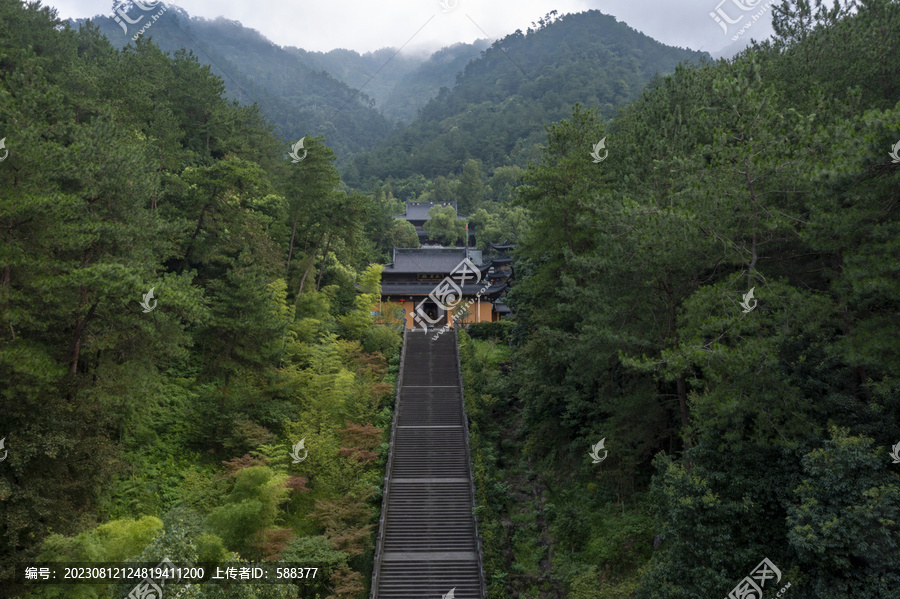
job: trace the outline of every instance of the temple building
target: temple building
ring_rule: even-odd
[[[508,315],[509,310],[499,299],[507,291],[511,273],[510,262],[500,249],[508,250],[510,246],[492,246],[492,252],[498,252],[497,259],[485,259],[482,251],[465,248],[428,247],[413,249],[394,248],[392,261],[382,271],[381,296],[377,311],[384,322],[404,324],[405,328],[439,328],[457,323],[465,324],[499,320],[504,315]]]
[[[490,279],[495,283],[508,285],[513,277],[512,258],[509,253],[515,246],[510,243],[506,242],[502,244],[490,244],[490,254],[491,252],[489,275]],[[510,310],[501,299],[494,302],[494,311],[500,318],[505,317],[510,315]]]
[[[406,201],[405,214],[393,216],[396,219],[401,219],[406,220],[415,226],[419,241],[422,245],[436,243],[429,238],[428,232],[424,228],[425,222],[431,218],[427,214],[433,206],[452,207],[457,211],[457,220],[464,220],[468,218],[467,216],[458,214],[457,200],[450,202],[414,202]],[[469,227],[468,234],[469,239],[468,243],[474,246],[474,230]]]

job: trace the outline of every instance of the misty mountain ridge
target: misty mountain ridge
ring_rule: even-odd
[[[563,116],[575,102],[598,106],[606,114],[634,99],[653,75],[670,73],[679,62],[697,60],[709,54],[666,46],[597,10],[541,19],[539,29],[515,32],[491,44],[485,40],[445,47],[426,58],[386,48],[363,54],[342,48],[323,53],[276,45],[259,32],[231,19],[194,17],[174,5],[149,24],[136,43],[151,42],[167,53],[187,48],[223,79],[227,94],[242,103],[257,103],[283,140],[296,140],[307,135],[324,135],[343,165],[356,156],[405,138],[404,149],[411,144],[445,146],[437,152],[377,152],[408,164],[368,169],[368,158],[357,164],[352,179],[439,172],[455,169],[469,156],[491,165],[524,161],[543,132],[543,123]],[[100,14],[91,21],[119,49],[133,42],[142,22],[129,26],[127,36],[111,17]],[[457,118],[456,129],[466,131],[467,142],[434,139],[450,130],[435,132],[421,124],[438,122]],[[505,114],[500,120],[509,122],[499,139],[484,142],[498,123],[485,121],[486,111]],[[412,153],[431,163],[413,166]],[[454,146],[452,161],[440,155]],[[478,132],[479,123],[490,125]]]
[[[353,88],[363,90],[375,100],[375,105],[389,120],[407,123],[413,119],[420,108],[433,98],[441,87],[453,85],[457,74],[463,70],[468,62],[477,58],[491,43],[486,40],[477,40],[472,44],[458,43],[441,49],[429,55],[398,53],[396,48],[385,48],[362,54],[346,49],[336,49],[326,52],[315,52],[287,46],[285,50],[298,56],[303,62],[316,70],[324,71]]]
[[[410,121],[419,109],[444,86],[452,85],[458,71],[470,60],[477,57],[487,43],[459,44],[441,50],[432,56],[396,54],[396,49],[388,48],[361,55],[353,50],[338,49],[326,53],[305,51],[299,48],[278,46],[256,30],[224,17],[213,19],[190,16],[183,8],[171,6],[134,42],[133,37],[147,20],[128,26],[127,36],[119,24],[107,15],[97,15],[91,21],[117,48],[150,41],[166,53],[187,49],[223,79],[228,96],[242,103],[257,103],[284,140],[295,140],[307,135],[325,135],[341,161],[373,147],[401,123]],[[76,27],[86,24],[87,18],[70,22]]]
[[[372,152],[354,157],[353,164],[344,170],[345,181],[366,189],[379,181],[423,175],[427,178],[453,173],[458,174],[467,160],[475,159],[488,170],[500,166],[521,166],[539,158],[547,124],[568,117],[575,103],[596,109],[608,119],[621,107],[635,100],[652,78],[674,72],[677,64],[711,59],[709,53],[667,46],[597,10],[559,16],[552,12],[540,20],[537,29],[517,31],[493,43],[478,59],[468,63],[452,88],[443,88],[405,129],[399,130]]]

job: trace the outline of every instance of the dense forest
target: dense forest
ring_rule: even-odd
[[[457,73],[461,72],[470,61],[477,59],[490,45],[486,40],[478,40],[472,44],[457,43],[433,53],[425,60],[399,53],[391,47],[361,55],[350,50],[333,50],[326,53],[304,51],[298,48],[290,49],[306,63],[339,79],[351,87],[362,90],[374,100],[374,106],[392,122],[400,121],[406,123],[415,118],[419,110],[443,87],[451,87],[455,81]]]
[[[478,60],[471,61],[459,75],[453,89],[442,88],[437,96],[424,107],[410,126],[398,131],[385,143],[368,153],[357,156],[345,171],[345,180],[352,185],[370,186],[376,180],[405,178],[417,175],[432,177],[460,171],[467,159],[475,159],[488,168],[513,165],[522,166],[539,157],[539,148],[545,137],[544,126],[565,116],[576,102],[588,103],[608,118],[618,108],[635,99],[648,80],[658,73],[670,74],[678,63],[699,60],[708,54],[666,46],[597,11],[559,16],[553,10],[525,33],[518,31],[492,44]]]
[[[543,157],[524,172],[514,203],[526,209],[529,224],[517,247],[517,284],[507,299],[518,319],[512,330],[480,331],[465,347],[467,404],[477,444],[475,463],[492,597],[534,597],[676,599],[725,596],[765,557],[780,567],[789,598],[893,598],[900,585],[900,466],[887,454],[900,439],[900,157],[900,67],[891,59],[900,49],[900,2],[870,0],[849,11],[786,1],[773,12],[777,36],[728,61],[683,68],[650,84],[639,99],[605,122],[596,107],[576,106],[570,117],[550,126]],[[588,152],[603,137],[610,155],[597,165]],[[610,456],[598,466],[588,452],[602,438]]]
[[[771,8],[775,35],[727,61],[665,46],[596,11],[544,18],[471,57],[472,46],[436,54],[446,73],[402,62],[391,75],[411,107],[423,107],[406,127],[360,90],[360,55],[280,49],[236,23],[195,21],[176,11],[135,42],[114,41],[110,22],[68,24],[37,2],[0,2],[0,131],[7,153],[0,166],[0,401],[0,597],[125,597],[130,589],[111,585],[29,586],[13,582],[16,568],[30,561],[106,562],[178,560],[241,564],[275,559],[321,563],[327,575],[302,591],[305,598],[356,599],[368,596],[401,341],[400,331],[377,322],[371,313],[392,248],[419,244],[411,224],[395,219],[405,200],[457,201],[481,248],[503,239],[516,243],[510,320],[474,325],[458,335],[489,598],[682,599],[726,596],[764,557],[780,568],[788,599],[890,598],[900,586],[900,467],[888,454],[900,434],[900,0],[781,0]],[[197,586],[179,597],[293,597],[283,585]],[[319,128],[322,115],[297,117],[300,105],[320,103],[341,113],[342,133]],[[432,235],[458,238],[457,214],[437,209]],[[305,159],[292,163],[285,151],[305,134]],[[290,79],[304,81],[304,97],[288,101]],[[603,439],[608,456],[598,464],[588,453]],[[286,451],[301,442],[307,457],[297,463]],[[590,155],[601,139],[609,153],[600,161]],[[224,27],[233,45],[214,41]],[[305,129],[284,131],[291,118]]]
[[[191,18],[182,8],[172,5],[137,41],[151,41],[165,52],[176,53],[186,49],[223,81],[225,94],[243,105],[257,105],[280,139],[296,140],[307,135],[328,135],[330,147],[340,159],[347,159],[354,154],[373,147],[392,131],[393,125],[375,107],[375,100],[365,92],[354,88],[321,69],[315,62],[304,62],[295,51],[274,45],[257,31],[244,27],[239,23],[222,18],[214,20]],[[134,26],[126,32],[109,16],[99,15],[92,19],[75,21],[71,25],[96,27],[117,49],[134,44]]]
[[[373,526],[383,471],[383,430],[389,420],[399,332],[372,322],[371,305],[377,298],[380,268],[393,244],[393,206],[341,188],[333,152],[318,138],[307,138],[308,157],[297,165],[284,159],[285,149],[257,108],[224,100],[222,81],[186,52],[167,56],[144,39],[119,52],[94,27],[65,28],[46,7],[6,2],[0,5],[0,75],[3,109],[0,124],[8,154],[0,165],[2,245],[0,364],[2,430],[8,455],[0,471],[0,595],[14,595],[13,568],[25,560],[101,561],[206,560],[312,559],[331,568],[317,593],[356,597],[368,582]],[[104,597],[109,589],[77,586],[41,591],[33,596]],[[309,456],[295,465],[285,450],[303,440]],[[289,590],[267,585],[257,596],[288,597]],[[237,588],[222,596],[246,597],[247,588]]]
[[[472,44],[456,44],[426,57],[398,54],[395,48],[387,48],[361,55],[353,51],[338,49],[325,53],[275,45],[257,31],[225,18],[210,20],[190,16],[183,8],[171,5],[143,35],[164,51],[173,53],[186,48],[195,54],[199,62],[223,79],[226,96],[245,104],[257,104],[280,138],[295,140],[310,134],[326,135],[340,162],[346,161],[359,152],[372,149],[393,131],[396,124],[412,120],[420,109],[443,87],[452,86],[457,73],[471,60],[476,59],[488,44],[482,40]],[[109,15],[98,15],[90,20],[115,47],[122,48],[133,42],[134,27],[125,32]],[[84,25],[88,19],[70,22],[75,27]]]

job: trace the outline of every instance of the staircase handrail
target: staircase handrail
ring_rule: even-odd
[[[483,555],[482,544],[478,528],[478,518],[474,511],[476,507],[474,492],[474,476],[471,457],[468,423],[467,415],[465,407],[464,390],[462,378],[461,362],[459,348],[459,338],[457,329],[454,327],[454,346],[457,366],[460,394],[460,399],[462,402],[462,421],[465,437],[465,441],[466,461],[468,466],[469,480],[469,490],[473,512],[474,528],[477,551],[479,574],[480,595],[483,599],[486,595],[486,583],[483,562]]]
[[[402,388],[406,354],[408,345],[407,340],[409,330],[404,328],[399,370],[397,380],[394,409],[392,419],[388,458],[385,471],[385,477],[380,518],[379,519],[379,531],[376,543],[376,549],[374,558],[372,584],[370,595],[370,599],[377,599],[378,593],[378,576],[382,565],[387,508],[389,503],[390,485],[393,463],[393,456],[399,411],[400,395]]]

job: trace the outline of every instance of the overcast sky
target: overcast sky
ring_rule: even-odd
[[[666,44],[715,53],[724,47],[739,43],[744,46],[752,38],[762,40],[771,35],[771,9],[765,7],[778,0],[177,0],[172,3],[186,10],[190,15],[210,18],[225,17],[257,30],[276,44],[318,51],[345,48],[363,52],[389,47],[399,48],[409,41],[405,51],[432,51],[457,42],[471,42],[479,38],[498,39],[518,29],[524,31],[536,20],[554,9],[561,14],[597,9]],[[61,18],[82,18],[111,12],[112,0],[44,0],[43,4],[56,8]],[[738,23],[727,25],[727,32],[709,15],[717,10]],[[741,25],[763,10],[762,15],[735,42],[731,39],[738,34]],[[441,1],[453,9],[444,12]]]

